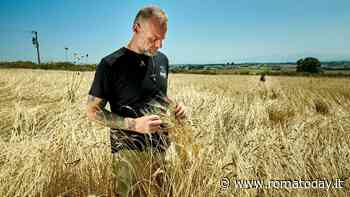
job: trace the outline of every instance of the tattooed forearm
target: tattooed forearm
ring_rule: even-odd
[[[105,99],[93,96],[94,95],[90,95],[88,96],[87,107],[87,114],[90,120],[92,120],[97,122],[105,126],[115,129],[125,129],[133,131],[136,131],[136,123],[135,119],[126,117],[127,118],[118,115],[105,109],[107,102]]]
[[[136,130],[136,123],[135,119],[127,119],[127,129],[130,130]]]
[[[96,96],[88,95],[88,99],[87,104],[89,105],[90,103],[94,103],[92,104],[97,105],[98,108],[102,109],[106,106],[107,102],[105,99],[98,98],[94,97]]]
[[[101,123],[102,124],[106,125],[108,127],[116,129],[126,129],[124,118],[125,117],[119,116],[109,111],[103,108],[96,112],[95,120]]]
[[[127,121],[123,117],[111,112],[104,108],[108,102],[104,99],[96,97],[92,95],[90,95],[89,94],[87,103],[88,107],[88,116],[93,120],[108,127],[118,129],[116,128],[123,129],[127,129],[128,127]]]

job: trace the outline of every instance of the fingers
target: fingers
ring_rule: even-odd
[[[139,125],[137,125],[141,128],[139,130],[143,133],[152,133],[157,132],[161,130],[161,127],[162,121],[158,115],[147,115],[149,116],[145,116],[140,119],[141,120]],[[180,103],[178,104],[177,104],[174,111],[175,113],[175,117],[178,119],[184,119],[186,116],[186,110],[185,106],[181,103]]]
[[[185,118],[186,114],[185,115],[185,111],[186,110],[182,109],[180,110],[176,113],[175,114],[176,117],[181,118]]]
[[[177,113],[182,107],[182,105],[180,104],[176,104],[174,112]]]
[[[161,127],[162,126],[150,126],[149,129],[150,132],[152,133],[160,131]]]
[[[171,104],[169,103],[174,103],[170,98],[166,96],[165,98],[164,96],[164,100],[168,103]]]
[[[175,116],[178,118],[185,118],[186,114],[186,111],[184,105],[181,103],[180,103],[176,105],[175,112]]]
[[[149,126],[151,127],[160,126],[162,122],[160,119],[158,120],[153,120],[149,122]]]
[[[160,120],[160,117],[157,115],[151,115],[147,116],[148,119],[153,121],[154,120]]]
[[[151,115],[147,117],[148,119],[148,127],[149,131],[154,132],[160,131],[162,122],[159,116],[155,115]]]

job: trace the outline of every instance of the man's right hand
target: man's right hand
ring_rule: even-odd
[[[151,115],[147,116],[143,116],[138,118],[125,118],[125,123],[128,130],[136,131],[136,132],[145,134],[148,133],[154,133],[160,130],[162,121],[161,120],[159,116],[155,115]]]

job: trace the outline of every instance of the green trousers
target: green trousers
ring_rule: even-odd
[[[166,164],[165,159],[165,152],[156,152],[149,149],[144,151],[130,150],[122,150],[114,154],[112,163],[115,186],[116,192],[118,196],[141,196],[148,195],[151,190],[149,186],[152,181],[152,184],[157,184],[157,188],[161,188],[164,183],[165,175]],[[148,190],[145,194],[143,190]],[[143,189],[148,187],[148,189]]]

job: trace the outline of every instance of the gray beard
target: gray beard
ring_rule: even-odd
[[[149,52],[147,49],[144,49],[143,52],[143,54],[147,56],[152,57],[156,55],[156,52],[154,53]]]

